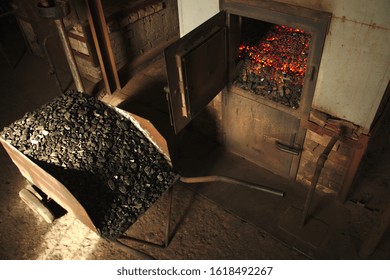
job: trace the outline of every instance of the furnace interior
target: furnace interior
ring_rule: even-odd
[[[262,21],[256,20],[250,18],[242,17],[242,24],[236,71],[236,75],[233,85],[242,89],[250,91],[252,93],[294,109],[299,107],[307,67],[307,63],[311,34],[298,28],[282,25],[277,25]]]

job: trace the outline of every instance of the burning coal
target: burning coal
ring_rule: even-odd
[[[274,25],[257,43],[243,43],[239,48],[239,74],[234,85],[295,109],[298,108],[302,91],[307,62],[308,51],[310,43],[310,34],[299,29],[295,29],[290,27]]]

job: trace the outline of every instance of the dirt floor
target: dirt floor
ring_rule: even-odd
[[[314,230],[307,240],[303,240],[306,233],[289,227],[287,219],[294,209],[302,204],[304,196],[302,188],[273,175],[229,154],[225,154],[196,138],[190,137],[192,141],[197,142],[202,148],[183,151],[183,175],[200,175],[206,172],[234,175],[287,190],[289,195],[284,199],[259,192],[214,184],[203,186],[190,186],[180,183],[174,185],[174,196],[171,221],[172,239],[169,247],[165,249],[129,242],[133,247],[158,259],[359,259],[358,250],[371,228],[379,219],[389,193],[389,163],[385,156],[389,149],[376,154],[376,158],[370,158],[354,194],[346,204],[342,205],[327,197],[317,196],[313,213],[320,223],[313,219]],[[50,224],[46,222],[19,199],[19,191],[27,185],[26,181],[1,146],[0,154],[0,259],[135,259],[139,258],[102,239],[70,214],[63,215]],[[43,60],[27,53],[14,70],[2,61],[0,67],[1,100],[0,107],[0,129],[59,94],[53,78],[47,74],[48,67]],[[126,234],[161,244],[164,237],[165,219],[169,197],[165,193]],[[159,103],[150,103],[148,98],[132,103],[124,93],[103,98],[107,102],[136,113],[144,108],[157,108]],[[139,80],[130,91],[141,94],[151,85],[163,88],[163,80],[156,81],[146,74],[134,78]],[[390,257],[390,239],[387,233],[373,255],[367,258],[386,259]],[[61,71],[60,76],[65,85],[71,79],[67,71]],[[159,111],[157,115],[159,119],[167,117],[166,111]],[[321,229],[318,224],[326,226],[326,235]],[[205,165],[202,157],[207,157],[209,165]],[[374,162],[378,159],[384,163],[379,166]]]

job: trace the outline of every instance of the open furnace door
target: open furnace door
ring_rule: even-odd
[[[165,49],[165,56],[168,78],[169,90],[168,97],[171,120],[176,134],[186,126],[224,87],[227,81],[227,37],[226,16],[225,12],[220,12],[197,28],[174,43]]]

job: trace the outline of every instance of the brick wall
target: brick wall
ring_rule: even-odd
[[[97,82],[102,79],[102,75],[100,67],[98,63],[97,59],[94,54],[94,48],[92,38],[88,37],[89,28],[87,24],[83,25],[76,21],[68,18],[64,20],[65,25],[71,27],[68,32],[68,36],[70,44],[74,54],[76,62],[80,72],[81,76],[93,82]]]
[[[353,148],[350,147],[345,144],[338,141],[333,148],[328,157],[322,170],[317,186],[320,191],[327,193],[338,193],[341,187],[350,162],[354,152]],[[317,160],[329,142],[331,137],[324,135],[320,135],[312,131],[308,130],[306,134],[303,150],[296,180],[305,185],[310,186],[315,169]]]
[[[178,34],[178,26],[177,3],[173,0],[167,0],[165,1],[152,1],[152,3],[136,8],[129,6],[127,10],[123,6],[122,10],[112,14],[107,18],[107,22],[110,39],[118,70],[127,63],[132,61],[146,52],[169,40]]]

